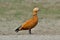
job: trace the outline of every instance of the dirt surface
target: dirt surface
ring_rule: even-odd
[[[39,35],[41,36],[35,35],[12,35],[6,36],[7,35],[4,36],[0,36],[0,40],[60,40],[60,35]]]

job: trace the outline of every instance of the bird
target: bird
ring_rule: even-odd
[[[31,18],[23,23],[22,25],[15,29],[15,32],[18,32],[22,30],[28,30],[30,35],[31,33],[31,29],[35,27],[38,23],[38,18],[37,14],[39,10],[39,9],[40,8],[36,7],[31,11],[33,11],[32,14],[33,12],[32,18]]]

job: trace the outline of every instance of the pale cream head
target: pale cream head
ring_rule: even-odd
[[[36,6],[33,10],[33,15],[37,15],[37,13],[39,10],[38,6],[37,8]]]
[[[40,8],[36,7],[32,10],[35,12],[36,10],[36,12],[40,10],[38,9]]]

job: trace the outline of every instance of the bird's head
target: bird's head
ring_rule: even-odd
[[[36,6],[33,10],[33,15],[37,14],[37,13],[39,10],[38,6],[37,8]]]
[[[38,6],[37,8],[36,6],[33,10],[34,12],[38,12],[39,10]]]

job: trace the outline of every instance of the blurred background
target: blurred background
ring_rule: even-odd
[[[35,6],[39,7],[40,9],[39,13],[38,11],[38,16],[39,20],[38,25],[34,28],[32,30],[32,34],[35,35],[60,35],[60,0],[0,0],[0,35],[29,35],[28,30],[25,31],[21,31],[17,33],[15,31],[16,28],[18,27],[27,20],[31,18],[32,16],[32,11]]]

